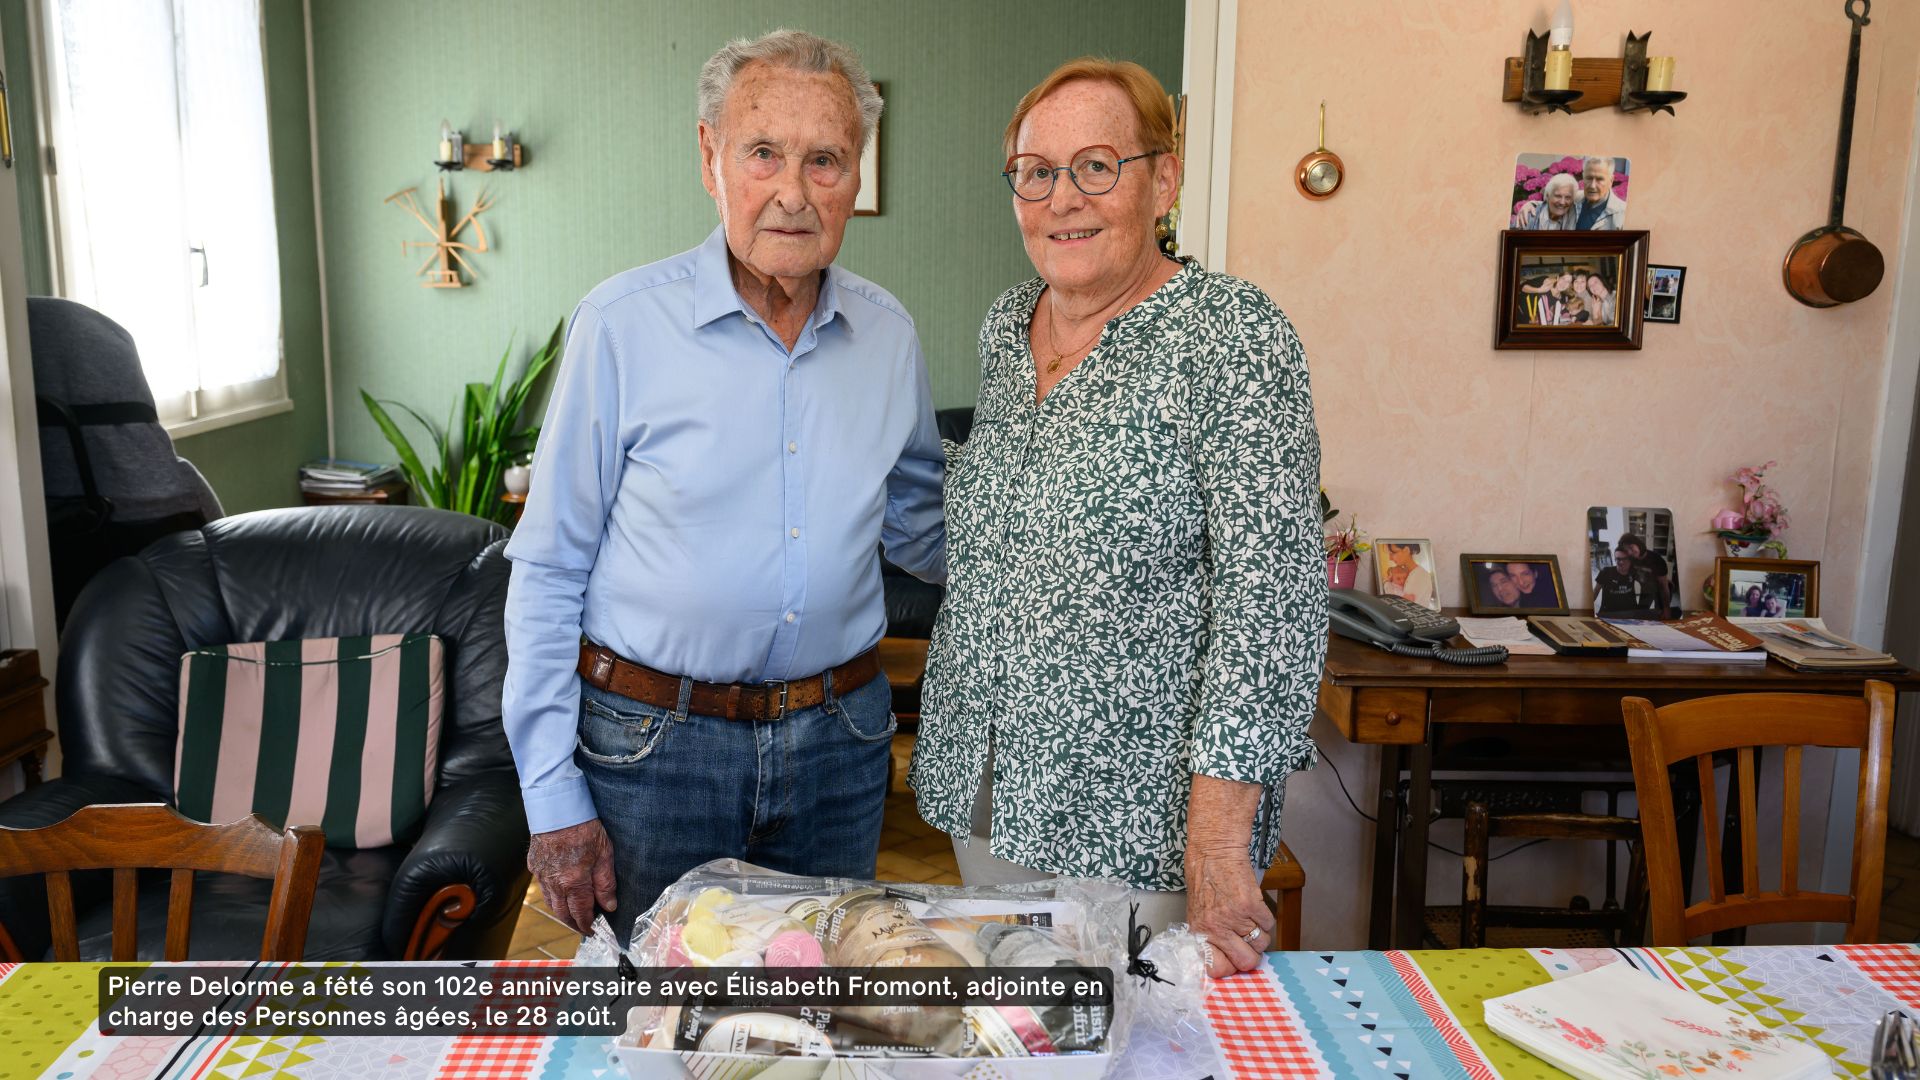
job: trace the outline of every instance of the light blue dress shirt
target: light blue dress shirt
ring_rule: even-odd
[[[597,816],[584,779],[573,762],[579,693],[575,672],[581,635],[651,668],[708,682],[762,682],[803,678],[841,664],[876,644],[886,628],[877,549],[915,576],[939,583],[947,577],[942,492],[943,461],[925,365],[912,320],[890,293],[838,267],[827,268],[816,307],[791,352],[739,296],[732,284],[723,229],[694,250],[611,277],[593,290],[574,312],[540,438],[528,501],[506,553],[513,563],[505,616],[509,661],[502,709],[532,832],[560,829]]]

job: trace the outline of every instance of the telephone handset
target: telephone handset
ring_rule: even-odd
[[[1329,596],[1329,614],[1331,629],[1344,636],[1366,642],[1395,654],[1420,658],[1434,658],[1453,663],[1473,665],[1501,663],[1509,656],[1502,646],[1462,649],[1447,648],[1444,643],[1460,631],[1457,621],[1418,604],[1395,597],[1371,595],[1353,590],[1332,590]]]

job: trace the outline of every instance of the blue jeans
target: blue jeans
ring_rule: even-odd
[[[683,681],[679,710],[658,708],[583,683],[576,758],[614,851],[617,908],[612,921],[621,941],[627,938],[635,918],[688,869],[710,860],[731,857],[790,874],[873,878],[881,828],[894,722],[889,681],[882,675],[846,693],[828,683],[823,704],[768,721],[742,721],[685,713],[689,683]]]

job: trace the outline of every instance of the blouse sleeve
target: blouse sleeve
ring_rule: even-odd
[[[1320,451],[1303,348],[1288,320],[1264,293],[1244,283],[1206,299],[1194,378],[1192,450],[1203,503],[1211,559],[1211,610],[1200,709],[1191,746],[1194,773],[1271,786],[1313,759],[1307,728],[1314,711],[1327,642],[1327,579],[1318,503]]]

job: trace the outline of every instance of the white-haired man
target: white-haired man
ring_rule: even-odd
[[[509,663],[503,712],[533,836],[528,863],[555,914],[584,932],[598,907],[614,910],[619,934],[681,873],[710,858],[737,857],[787,872],[871,878],[875,866],[892,732],[890,689],[873,651],[885,625],[877,551],[930,582],[945,580],[943,466],[924,361],[911,318],[889,293],[833,265],[859,186],[858,162],[882,105],[859,58],[847,47],[795,30],[728,42],[700,72],[698,137],[703,180],[721,223],[700,247],[605,280],[576,308],[542,434],[526,511],[506,552],[514,562],[506,613]]]
[[[1543,187],[1542,198],[1525,202],[1514,216],[1512,228],[1527,230],[1571,230],[1576,227],[1577,215],[1573,209],[1580,192],[1580,182],[1570,173],[1557,173],[1551,177]]]
[[[1582,169],[1582,185],[1584,196],[1578,208],[1576,228],[1582,230],[1623,230],[1626,202],[1613,193],[1615,164],[1612,157],[1596,156],[1586,158]]]

